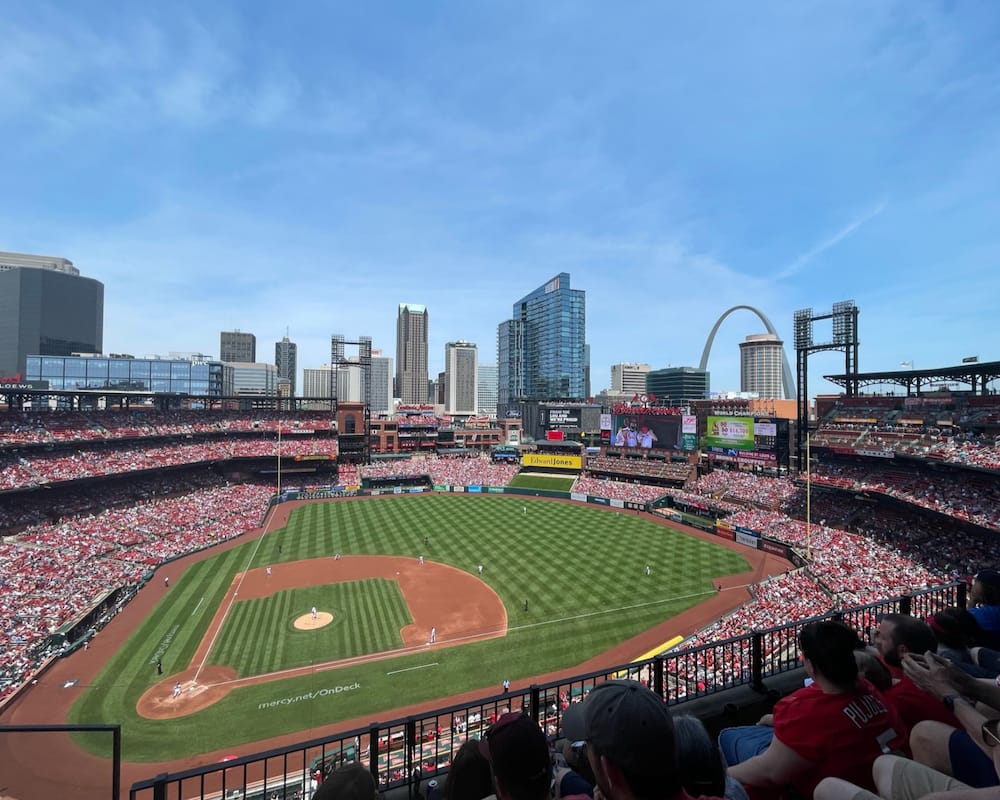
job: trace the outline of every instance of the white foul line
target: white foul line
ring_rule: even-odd
[[[221,618],[219,626],[214,633],[203,658],[196,671],[193,682],[197,683],[198,678],[208,659],[216,640],[221,632],[227,617],[238,595],[239,590],[254,559],[264,539],[269,532],[270,525],[276,515],[277,505],[272,508],[271,516],[264,525],[264,532],[257,540],[248,558],[247,565],[241,574],[232,596]]]
[[[197,612],[200,607],[200,606],[204,600],[204,596],[202,596],[198,603],[193,611],[191,616],[194,616]]]
[[[416,666],[388,672],[386,674],[387,676],[405,672],[427,668],[431,667],[438,666],[438,662],[434,662],[428,664]]]

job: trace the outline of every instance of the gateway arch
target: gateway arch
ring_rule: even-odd
[[[755,314],[765,326],[768,333],[778,336],[777,332],[770,320],[757,308],[747,305],[737,305],[726,310],[718,319],[712,328],[705,345],[699,366],[699,370],[707,370],[708,361],[713,342],[719,328],[726,318],[736,310],[748,310]],[[794,383],[790,366],[784,347],[782,345],[782,380],[784,399],[795,399]]]

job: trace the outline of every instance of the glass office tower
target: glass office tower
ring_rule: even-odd
[[[585,399],[586,393],[585,291],[571,288],[569,273],[561,273],[514,304],[511,319],[498,325],[498,345],[499,399],[501,403],[521,399]]]

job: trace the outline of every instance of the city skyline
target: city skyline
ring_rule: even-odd
[[[214,352],[220,330],[250,331],[267,344],[290,332],[301,368],[325,364],[331,332],[365,330],[394,357],[394,306],[403,301],[424,304],[433,315],[427,372],[441,372],[446,341],[477,341],[484,362],[495,360],[496,327],[509,316],[509,299],[565,270],[588,296],[587,330],[593,394],[608,386],[612,363],[647,362],[654,369],[695,365],[712,323],[726,308],[745,303],[764,310],[788,347],[793,311],[851,299],[860,307],[861,371],[955,365],[965,356],[1000,359],[988,332],[1000,308],[998,179],[1000,175],[1000,67],[992,48],[1000,34],[1000,10],[990,4],[889,3],[810,7],[780,2],[714,14],[710,8],[641,6],[622,14],[594,5],[489,9],[445,3],[432,13],[324,8],[284,15],[224,2],[207,7],[183,2],[166,10],[123,4],[91,9],[41,4],[9,8],[0,83],[1,157],[11,191],[0,199],[0,250],[60,255],[105,287],[104,352]],[[739,341],[763,330],[750,314],[734,314],[720,329],[709,365],[714,391],[739,389]],[[832,352],[810,360],[810,394],[836,390],[820,379],[843,366]]]

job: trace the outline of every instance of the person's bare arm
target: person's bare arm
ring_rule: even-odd
[[[766,751],[739,764],[728,767],[728,774],[744,784],[763,788],[770,787],[782,787],[788,785],[798,776],[812,767],[813,763],[802,757],[798,753],[775,737]]]

